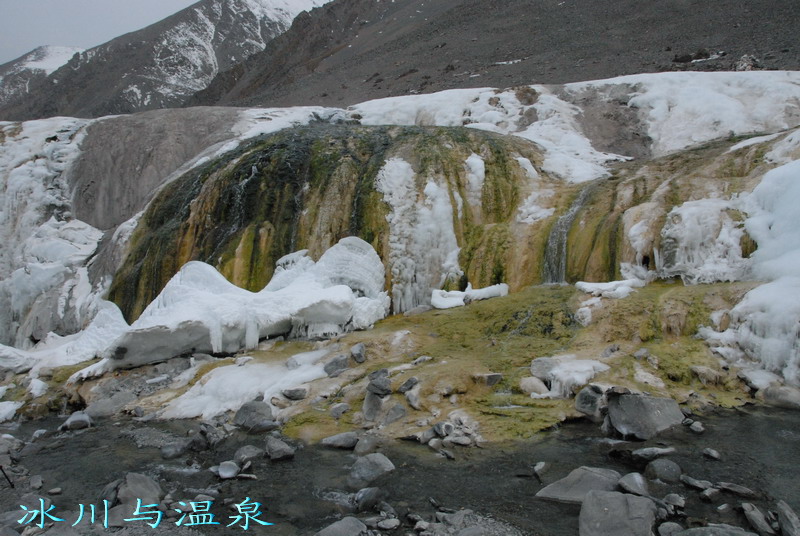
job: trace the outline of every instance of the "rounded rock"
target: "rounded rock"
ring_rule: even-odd
[[[220,464],[218,468],[218,473],[220,478],[225,479],[229,479],[234,478],[238,475],[240,471],[240,467],[236,463],[232,461],[225,461]]]
[[[678,482],[682,473],[680,466],[676,463],[667,459],[660,458],[650,462],[645,469],[645,476],[653,480],[657,479],[666,482],[671,483]]]

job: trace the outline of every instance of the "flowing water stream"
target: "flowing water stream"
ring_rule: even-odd
[[[568,211],[559,217],[551,229],[547,242],[543,270],[543,284],[557,284],[566,283],[567,245],[568,235],[576,217],[597,188],[598,181],[593,181],[583,188],[573,202]]]

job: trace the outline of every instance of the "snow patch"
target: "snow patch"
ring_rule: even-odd
[[[796,126],[800,120],[800,111],[797,104],[800,99],[800,72],[780,71],[760,71],[756,72],[676,72],[625,76],[606,80],[568,84],[566,88],[573,91],[628,84],[635,89],[628,102],[629,106],[637,110],[647,125],[648,135],[653,139],[651,150],[655,156],[661,156],[729,135],[743,135],[761,132],[775,132]]]

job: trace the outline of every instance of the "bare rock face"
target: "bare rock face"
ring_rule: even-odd
[[[238,119],[239,111],[212,107],[180,110],[158,110],[140,114],[111,117],[95,122],[88,127],[86,137],[81,143],[81,154],[68,172],[73,193],[73,209],[75,217],[99,229],[108,230],[127,220],[141,210],[154,192],[170,175],[207,148],[232,137],[231,128]]]

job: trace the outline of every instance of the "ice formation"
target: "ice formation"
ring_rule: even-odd
[[[531,398],[571,398],[574,387],[585,385],[599,373],[609,370],[609,366],[596,360],[584,359],[577,359],[576,355],[568,354],[548,358],[553,361],[543,381],[549,386],[550,392],[541,395],[533,393]]]
[[[749,216],[744,223],[748,233],[759,245],[752,256],[754,275],[770,281],[748,292],[730,312],[730,327],[720,334],[709,328],[702,329],[700,333],[721,355],[745,367],[759,365],[769,371],[782,375],[789,384],[800,385],[800,293],[800,235],[796,232],[800,225],[800,160],[796,160],[768,172],[743,204]]]
[[[311,338],[335,336],[351,329],[365,329],[384,317],[388,311],[389,297],[383,289],[384,271],[382,262],[371,246],[359,238],[348,236],[326,251],[316,263],[305,257],[304,252],[279,260],[275,278],[276,282],[255,293],[240,288],[230,283],[210,265],[196,261],[188,263],[170,280],[160,294],[144,311],[103,353],[104,363],[88,372],[95,374],[103,370],[132,367],[164,360],[174,356],[192,352],[229,353],[256,347],[260,339],[280,334]]]
[[[598,283],[578,282],[575,285],[578,290],[599,297],[619,299],[629,296],[635,289],[645,286],[645,281],[640,279],[629,279],[625,280]],[[592,302],[586,306],[594,305],[594,302]]]
[[[85,265],[86,261],[94,252],[103,233],[89,225],[72,218],[69,186],[62,173],[79,154],[79,144],[85,132],[87,121],[67,118],[54,118],[17,124],[0,123],[3,141],[0,145],[0,237],[4,246],[0,249],[0,343],[28,349],[37,341],[45,338],[50,331],[75,331],[86,325],[96,311]]]
[[[323,366],[319,361],[330,352],[324,350],[296,355],[286,364],[262,364],[254,362],[247,363],[243,366],[226,366],[217,368],[207,374],[184,394],[170,402],[159,416],[164,419],[201,417],[207,420],[228,411],[236,411],[244,404],[261,396],[267,401],[280,394],[282,390],[321,378],[326,377]],[[290,361],[296,365],[289,366]]]
[[[376,187],[391,208],[387,218],[389,225],[389,253],[388,266],[392,279],[392,305],[394,313],[402,313],[420,305],[429,303],[432,290],[443,286],[447,279],[457,277],[462,273],[458,265],[459,248],[453,226],[453,211],[447,186],[437,184],[435,177],[429,177],[421,196],[417,190],[415,180],[416,175],[411,165],[401,158],[391,158],[386,161],[376,180]]]
[[[735,222],[727,213],[736,207],[736,201],[717,199],[702,199],[687,202],[671,210],[667,216],[667,221],[661,232],[661,245],[656,265],[659,276],[664,278],[679,277],[689,284],[740,280],[748,274],[749,262],[742,257],[741,242],[745,232],[741,222]]]
[[[431,304],[434,308],[441,309],[453,308],[465,305],[470,302],[488,299],[496,297],[508,296],[508,284],[498,284],[480,289],[472,289],[470,284],[465,291],[455,291],[433,290],[431,298]]]

